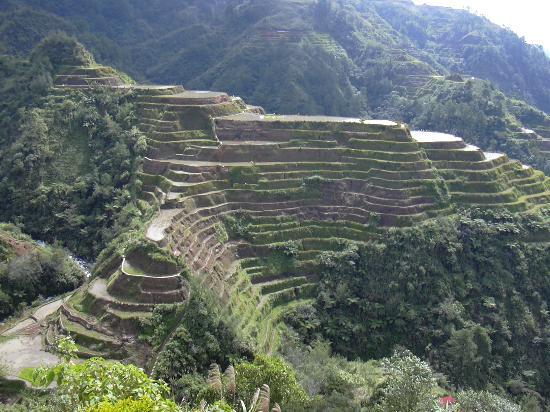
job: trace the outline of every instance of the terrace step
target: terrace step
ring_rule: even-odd
[[[109,358],[122,358],[126,356],[123,346],[123,342],[113,337],[94,330],[88,330],[81,325],[68,320],[63,314],[59,314],[58,322],[60,330],[73,337],[76,343],[83,348],[80,352],[84,354],[89,350],[97,353],[106,354],[107,352]]]
[[[106,310],[110,308],[117,310],[132,312],[150,312],[154,309],[154,304],[148,303],[142,303],[133,301],[125,301],[114,297],[110,295],[107,289],[107,282],[101,278],[95,278],[87,289],[87,293],[94,297],[97,302]]]
[[[278,279],[256,284],[260,287],[260,291],[262,295],[265,295],[275,293],[291,288],[302,285],[308,282],[308,278],[304,276],[300,276],[296,277],[290,277]]]

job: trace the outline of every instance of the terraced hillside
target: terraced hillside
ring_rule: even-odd
[[[192,273],[217,293],[243,329],[266,350],[276,345],[276,327],[280,316],[290,307],[313,296],[318,272],[315,262],[323,251],[342,249],[350,241],[364,242],[383,235],[388,228],[408,226],[439,216],[455,213],[462,207],[474,206],[506,209],[515,212],[534,210],[550,203],[550,178],[501,154],[486,153],[454,136],[410,131],[404,123],[318,116],[288,116],[266,115],[261,108],[247,105],[239,98],[222,93],[184,90],[181,86],[132,86],[116,81],[108,80],[99,82],[110,87],[132,88],[137,96],[141,129],[148,135],[149,149],[141,178],[143,185],[142,197],[160,209],[147,229],[146,238],[160,246],[176,259],[183,259]],[[187,297],[187,286],[176,264],[164,265],[137,250],[74,296],[62,309],[48,331],[48,339],[61,330],[75,334],[83,355],[110,354],[134,343],[141,319],[148,317],[153,307],[160,303],[183,303]],[[85,70],[76,70],[78,82],[62,76],[57,81],[61,87],[89,87],[98,76],[84,77]]]

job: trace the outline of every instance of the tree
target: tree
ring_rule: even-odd
[[[155,405],[152,409],[133,409],[142,412],[175,412],[179,410],[176,404],[168,398],[170,391],[167,385],[162,381],[151,379],[140,369],[133,365],[125,365],[119,362],[113,362],[100,358],[93,358],[78,364],[72,362],[76,347],[73,341],[69,338],[60,338],[57,349],[64,362],[52,368],[41,368],[35,371],[34,380],[44,386],[48,386],[55,380],[57,384],[54,397],[60,402],[60,412],[100,411],[119,410],[113,409],[116,404],[136,405]]]
[[[517,405],[499,396],[486,391],[477,392],[469,390],[457,394],[457,398],[460,411],[465,412],[496,411],[501,412],[521,412],[521,408]]]
[[[486,330],[479,325],[455,331],[451,336],[447,343],[448,347],[446,351],[452,361],[452,368],[449,373],[454,377],[457,384],[479,388],[483,386],[486,382],[490,366],[491,346],[491,340]]]
[[[88,66],[95,63],[93,57],[84,47],[84,46],[75,39],[62,32],[58,32],[50,35],[43,39],[39,45],[35,48],[31,54],[31,60],[35,63],[49,63],[55,71],[62,65],[72,66]]]
[[[397,351],[389,358],[383,360],[382,365],[387,374],[386,381],[382,389],[382,396],[375,409],[382,412],[428,412],[436,409],[435,399],[432,391],[436,385],[436,381],[435,376],[428,364],[417,357],[407,350]]]
[[[270,401],[280,404],[283,410],[300,410],[306,407],[308,402],[308,397],[303,388],[299,385],[294,371],[290,365],[280,358],[263,355],[258,355],[253,362],[244,362],[238,363],[235,367],[235,371],[237,379],[237,391],[239,399],[252,399],[256,391],[264,385],[267,385],[270,389]]]

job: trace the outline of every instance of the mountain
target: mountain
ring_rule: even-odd
[[[98,0],[81,3],[70,1],[9,0],[1,8],[0,49],[10,54],[24,55],[49,32],[62,30],[79,38],[101,62],[116,66],[141,81],[182,84],[191,89],[224,90],[260,105],[269,112],[337,115],[371,118],[390,118],[404,121],[420,128],[459,134],[469,142],[488,150],[501,150],[548,173],[550,169],[548,152],[541,138],[549,138],[550,85],[550,60],[540,48],[528,44],[511,31],[463,10],[415,5],[409,1],[344,0],[280,0],[160,1],[117,2],[116,8],[109,2]],[[470,93],[454,103],[476,107],[475,111],[461,110],[460,117],[469,127],[447,121],[426,121],[425,112],[437,112],[440,97],[449,95],[458,100],[457,82],[451,81],[455,74],[467,84],[480,83],[472,89],[494,88],[494,92]],[[494,121],[495,117],[507,120],[503,123]]]
[[[548,114],[500,87],[465,70],[476,65],[459,54],[492,40],[490,34],[476,35],[453,50],[442,22],[469,21],[445,9],[418,9],[407,1],[149,1],[93,2],[13,1],[2,2],[0,77],[0,217],[36,237],[62,245],[96,261],[92,276],[68,298],[54,301],[44,322],[28,331],[35,344],[25,346],[18,337],[0,335],[0,359],[17,360],[24,353],[42,360],[42,348],[58,353],[61,365],[32,374],[24,362],[15,363],[15,374],[36,384],[58,380],[57,388],[24,398],[28,410],[83,410],[154,409],[155,400],[171,410],[237,410],[252,397],[266,410],[354,410],[438,411],[450,402],[465,410],[532,411],[549,406],[550,186],[550,177],[530,165],[546,168]],[[65,291],[80,282],[57,259],[52,266],[42,254],[19,262],[12,244],[22,236],[15,226],[0,226],[0,301],[10,304],[8,315],[41,294]],[[428,38],[418,45],[401,25],[391,22],[395,14],[412,15],[418,10],[450,17],[437,24],[416,16]],[[279,110],[301,114],[268,114],[255,102],[230,94],[240,89]],[[139,79],[158,75],[173,81],[188,75],[187,86],[140,84]],[[99,61],[79,42],[63,33],[45,35],[60,24],[100,52]],[[541,83],[536,92],[521,88],[522,98],[536,104],[545,86]],[[188,89],[193,84],[216,88],[227,83],[231,93]],[[6,369],[0,364],[0,403],[4,398]],[[134,66],[131,77],[102,62],[117,61],[117,68]],[[415,128],[447,131],[466,136],[411,130],[405,119]],[[536,79],[543,65],[523,72]],[[496,38],[506,62],[506,41]],[[142,367],[157,383],[127,364]],[[91,359],[82,363],[69,362],[72,356]],[[395,120],[368,120],[372,116],[387,116]],[[303,114],[325,112],[353,117]],[[514,80],[522,85],[520,66]],[[33,29],[21,31],[22,21]],[[178,408],[167,396],[182,402]]]
[[[547,318],[550,179],[543,173],[501,154],[481,150],[452,135],[411,131],[405,123],[339,117],[265,114],[265,110],[222,92],[189,91],[178,85],[140,85],[110,67],[101,65],[75,40],[58,33],[42,41],[27,58],[3,56],[5,99],[2,103],[2,122],[12,127],[1,134],[3,145],[0,155],[2,203],[0,215],[11,217],[28,231],[92,255],[98,254],[92,277],[49,316],[40,333],[49,349],[69,334],[75,342],[74,353],[82,358],[103,357],[135,364],[169,383],[176,396],[194,401],[221,399],[205,392],[213,379],[211,363],[247,365],[269,383],[274,397],[292,410],[352,410],[360,405],[379,406],[386,372],[377,359],[398,356],[403,345],[428,362],[449,381],[430,379],[425,385],[456,392],[459,386],[479,391],[494,387],[518,401],[548,402]],[[431,80],[454,83],[458,94],[501,96],[491,85],[452,77]],[[323,372],[333,384],[311,385],[314,375],[304,362],[316,362],[309,356],[322,356],[333,368]],[[299,389],[291,398],[278,398],[276,389],[293,381]],[[286,357],[293,367],[263,357],[273,353]],[[259,383],[255,379],[243,393],[250,398]],[[7,288],[3,300],[13,299],[19,291]],[[11,263],[0,280],[13,278]],[[452,111],[441,95],[441,113]],[[430,406],[435,400],[431,388],[425,396]],[[423,113],[427,122],[443,120]],[[309,355],[318,344],[322,354]],[[345,371],[353,377],[337,380]],[[284,379],[269,377],[283,372]],[[329,345],[337,357],[324,350]],[[511,114],[515,108],[501,106]],[[32,79],[42,79],[31,88]]]
[[[348,0],[344,1],[312,0],[245,1],[241,0],[193,1],[120,1],[115,7],[109,2],[94,0],[82,4],[71,1],[10,0],[4,4],[0,37],[6,51],[12,53],[26,53],[50,30],[63,30],[75,35],[85,43],[101,61],[112,64],[142,79],[167,83],[174,82],[197,88],[222,89],[263,105],[269,111],[356,115],[376,108],[381,99],[397,87],[409,87],[434,74],[462,73],[489,80],[511,97],[520,98],[545,111],[550,111],[550,61],[539,48],[529,45],[512,32],[466,11],[428,6],[416,6],[409,1]],[[283,99],[283,92],[297,92],[294,97]],[[317,85],[325,84],[320,96]]]

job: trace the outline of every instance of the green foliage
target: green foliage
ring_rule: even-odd
[[[437,383],[434,374],[429,365],[418,358],[408,351],[402,352],[397,352],[388,359],[382,360],[382,366],[387,374],[386,380],[381,390],[382,394],[376,406],[375,410],[381,411],[422,412],[434,411],[436,408],[436,403],[432,392]]]
[[[164,402],[159,403],[156,401],[148,397],[143,397],[139,399],[126,399],[120,400],[114,403],[108,402],[103,402],[96,407],[89,408],[87,412],[162,412],[177,411],[178,409],[175,404]]]
[[[292,272],[296,268],[297,257],[300,246],[299,242],[291,240],[285,242],[273,243],[269,245],[270,254],[265,259],[266,263],[265,265],[268,271],[274,275],[288,273]]]
[[[322,176],[315,175],[303,179],[303,183],[302,184],[305,190],[311,193],[315,194],[320,195],[322,190],[323,184],[325,180]]]
[[[247,358],[251,356],[250,350],[240,339],[233,325],[225,319],[218,304],[207,292],[195,286],[191,291],[189,301],[185,307],[181,322],[175,332],[165,344],[157,359],[154,371],[156,377],[163,379],[171,384],[176,390],[176,397],[181,398],[188,396],[181,380],[186,381],[185,375],[196,373],[205,373],[213,362],[226,367],[231,359]]]
[[[258,169],[256,166],[244,167],[231,167],[228,178],[231,185],[233,187],[238,184],[243,185],[252,184],[256,184],[260,178]]]
[[[93,56],[75,39],[68,36],[64,33],[60,32],[49,35],[43,40],[38,45],[32,52],[31,59],[34,63],[40,62],[40,64],[49,64],[55,72],[64,66],[89,66],[95,63]]]
[[[550,293],[550,280],[547,275],[550,255],[547,244],[527,241],[548,236],[548,221],[540,216],[514,216],[509,213],[466,211],[460,218],[445,218],[408,229],[390,231],[384,238],[361,245],[354,245],[341,252],[326,252],[321,255],[322,275],[315,311],[308,314],[310,325],[320,324],[318,328],[296,327],[309,339],[320,334],[331,342],[336,353],[367,359],[385,356],[397,345],[407,345],[416,353],[428,357],[436,369],[449,375],[455,384],[483,388],[489,385],[500,387],[520,373],[524,393],[535,390],[547,397],[549,384],[547,349],[541,338],[547,331],[547,303],[544,297]]]
[[[517,405],[503,398],[491,393],[485,391],[479,392],[469,391],[465,391],[457,394],[457,400],[461,411],[468,412],[488,411],[511,412],[520,412],[522,409]]]
[[[25,368],[20,371],[20,372],[18,377],[23,380],[24,380],[30,383],[34,386],[40,386],[40,382],[35,381],[35,374],[36,368]]]
[[[328,342],[316,341],[307,346],[295,341],[294,337],[287,338],[282,346],[285,359],[292,364],[295,369],[300,384],[312,399],[312,410],[355,410],[369,403],[377,391],[378,387],[382,381],[383,373],[378,361],[363,362],[359,361],[348,361],[342,357],[333,355]]]
[[[315,306],[311,304],[307,304],[294,307],[290,311],[285,312],[284,317],[285,324],[293,328],[300,336],[304,343],[309,344],[319,338],[320,334],[319,330],[320,326],[320,321]]]
[[[19,255],[9,254],[5,260],[0,260],[0,311],[0,320],[31,304],[37,300],[61,294],[73,290],[83,282],[84,274],[68,256],[63,249],[51,247],[39,247],[32,243],[30,239],[19,241],[10,234],[0,231],[0,238],[11,239],[16,242],[14,247],[25,248],[18,251]]]
[[[70,337],[62,336],[58,338],[56,351],[62,360],[67,363],[74,359],[78,350],[78,347]]]
[[[270,245],[270,248],[274,253],[282,255],[289,258],[295,258],[298,254],[299,249],[300,245],[297,241],[285,241],[287,242],[277,243]]]
[[[174,266],[183,265],[183,262],[179,261],[174,255],[165,249],[161,248],[153,242],[140,237],[126,246],[125,251],[126,256],[136,255],[140,258],[149,261],[151,265],[168,266]]]
[[[454,378],[454,381],[470,387],[480,388],[484,386],[489,378],[491,351],[492,353],[491,340],[487,330],[479,325],[470,327],[453,332],[447,343],[448,347],[446,351],[453,367],[450,373]]]
[[[230,215],[224,215],[222,219],[229,237],[232,239],[247,239],[249,235],[251,223],[250,222],[250,217],[247,213],[239,211],[235,213]]]
[[[273,402],[279,403],[284,410],[307,410],[308,396],[298,382],[295,374],[291,366],[279,358],[262,355],[258,355],[253,362],[245,362],[239,363],[235,366],[237,381],[237,391],[239,399],[252,399],[256,390],[265,384],[269,386],[270,390],[270,397]]]
[[[224,244],[229,240],[229,237],[225,227],[225,225],[220,222],[219,222],[214,225],[214,227],[216,235],[216,239],[217,239],[219,243]]]
[[[4,200],[0,206],[0,217],[21,224],[27,232],[48,241],[59,241],[80,255],[93,258],[121,231],[139,227],[143,215],[136,202],[140,183],[137,176],[146,147],[145,137],[136,128],[137,120],[132,93],[104,89],[85,92],[73,91],[60,92],[51,89],[51,77],[55,74],[56,66],[68,59],[75,63],[90,63],[90,57],[81,45],[61,34],[46,39],[33,53],[31,62],[0,57],[0,87],[6,96],[0,104],[0,172],[3,178],[0,184],[0,194]],[[29,89],[28,84],[42,77],[46,79],[41,87]]]
[[[42,377],[43,384],[48,385],[54,378],[57,382],[57,387],[55,395],[60,401],[61,411],[77,411],[104,410],[110,404],[114,404],[123,400],[132,400],[145,402],[149,400],[155,403],[155,408],[151,411],[178,411],[177,406],[171,401],[166,399],[169,394],[169,388],[164,382],[152,380],[140,369],[132,365],[124,365],[118,362],[112,362],[99,358],[93,358],[79,364],[65,363],[51,369],[38,370],[37,375]]]
[[[159,348],[169,334],[174,328],[181,317],[186,308],[184,305],[172,304],[165,304],[161,305],[156,305],[150,318],[144,319],[141,321],[142,325],[142,338],[144,339],[155,348]]]

